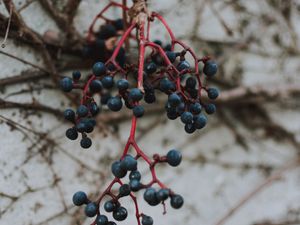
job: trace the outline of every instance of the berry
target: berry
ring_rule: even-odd
[[[90,111],[93,116],[97,115],[100,111],[100,109],[96,103],[94,102],[92,103],[91,103],[90,107]]]
[[[157,193],[157,197],[159,201],[165,201],[169,196],[169,190],[167,189],[160,189]]]
[[[83,191],[80,191],[76,192],[73,196],[72,201],[73,199],[73,204],[77,206],[80,206],[87,203],[88,201],[88,199],[86,193],[82,192]]]
[[[79,117],[83,117],[87,116],[88,112],[88,108],[84,105],[80,105],[77,110],[77,114]]]
[[[195,124],[188,123],[190,124],[185,124],[184,130],[185,128],[186,133],[190,134],[194,133],[196,129],[194,125]]]
[[[126,170],[121,167],[121,163],[120,161],[116,161],[112,164],[111,168],[113,175],[118,178],[122,178],[126,176],[127,172]]]
[[[135,106],[133,108],[133,112],[134,116],[138,118],[143,116],[144,114],[144,107],[140,105]]]
[[[108,220],[107,216],[103,215],[98,215],[100,216],[97,216],[96,220],[96,224],[99,225],[107,225],[108,221]]]
[[[112,97],[108,100],[107,104],[109,109],[116,112],[116,111],[120,111],[123,105],[122,101],[120,97]]]
[[[98,207],[96,203],[92,202],[90,203],[88,203],[85,208],[85,212],[86,216],[90,217],[94,217],[97,213]]]
[[[152,92],[146,92],[144,98],[145,102],[149,104],[154,103],[156,101],[156,97],[154,91]]]
[[[70,92],[73,88],[73,82],[71,78],[67,77],[63,78],[60,82],[60,85],[61,89],[65,92]]]
[[[79,122],[76,126],[77,131],[82,133],[83,132],[87,131],[86,130],[86,124],[85,123],[81,121],[82,122]]]
[[[172,196],[171,197],[171,205],[174,209],[178,209],[181,208],[184,202],[184,198],[183,200],[182,196],[178,195],[174,195]]]
[[[94,64],[92,70],[94,75],[96,76],[100,76],[105,74],[106,72],[106,68],[105,64],[101,62],[98,62]]]
[[[177,150],[170,150],[167,154],[167,160],[168,164],[174,167],[178,166],[181,162],[182,158],[182,154]]]
[[[149,204],[152,205],[157,205],[159,202],[156,195],[157,193],[155,189],[153,188],[147,188],[145,192],[144,191],[144,196],[143,196],[145,201]]]
[[[123,170],[130,171],[135,171],[137,168],[137,161],[134,157],[130,155],[126,155],[122,161],[121,161],[120,165]]]
[[[76,140],[78,136],[78,135],[77,131],[75,127],[67,129],[66,133],[66,137],[70,139],[71,140]]]
[[[156,40],[152,43],[158,44],[156,45],[162,46],[162,41],[160,40]]]
[[[128,89],[129,87],[129,82],[125,79],[121,79],[117,81],[117,86],[120,91],[123,91]]]
[[[205,110],[207,114],[212,114],[216,112],[216,106],[214,104],[210,103],[210,104],[205,105]]]
[[[119,190],[119,194],[121,197],[130,195],[131,191],[130,185],[126,184],[122,184],[124,185],[120,186]]]
[[[176,59],[177,56],[175,52],[170,51],[166,51],[166,54],[171,63],[174,63]]]
[[[120,207],[116,209],[113,213],[113,218],[118,221],[122,221],[126,219],[128,214],[127,215],[127,211],[124,207]]]
[[[214,76],[216,73],[218,69],[218,68],[217,64],[213,61],[210,60],[206,62],[205,63],[203,70],[204,74],[210,77]]]
[[[184,60],[178,63],[180,64],[177,65],[177,69],[180,71],[182,71],[190,68],[190,63],[189,65],[188,61]]]
[[[139,101],[143,98],[143,94],[141,90],[137,88],[134,88],[130,90],[129,94],[129,98],[133,101]]]
[[[201,128],[205,127],[206,123],[207,123],[207,119],[205,115],[201,114],[197,116],[194,118],[194,125],[196,129],[203,129]]]
[[[219,96],[219,91],[215,88],[209,88],[207,91],[208,96],[209,98],[214,100],[215,99]]]
[[[171,90],[175,89],[175,84],[172,82],[167,78],[163,78],[160,82],[159,87],[161,91],[166,92],[167,92]]]
[[[151,74],[155,73],[157,69],[157,65],[153,62],[152,62],[147,65],[146,66],[145,71],[147,74]]]
[[[124,26],[123,19],[118,19],[114,21],[113,20],[113,25],[116,29],[117,30],[123,30],[124,28]]]
[[[78,71],[73,71],[72,76],[74,80],[79,80],[81,76],[81,73]]]
[[[101,81],[103,85],[104,88],[109,89],[113,87],[114,85],[114,81],[112,76],[104,76]]]
[[[100,100],[101,104],[106,105],[107,104],[109,99],[112,97],[110,93],[105,93],[101,95],[101,102]]]
[[[144,215],[142,217],[142,225],[153,225],[153,221],[152,217]]]
[[[173,94],[169,95],[168,99],[168,103],[169,102],[171,106],[177,106],[181,103],[181,99],[179,95],[175,93],[171,93]]]
[[[141,186],[141,184],[139,180],[133,179],[132,180],[131,179],[129,183],[130,185],[130,189],[135,192],[138,191],[139,191],[139,190]]]
[[[66,109],[64,112],[64,118],[69,121],[73,122],[75,119],[75,112],[71,109]]]
[[[106,212],[113,212],[117,207],[116,203],[115,203],[112,201],[107,201],[106,203],[105,201],[104,208]]]
[[[98,37],[102,39],[106,40],[112,37],[116,36],[117,32],[115,26],[114,26],[111,24],[107,24],[102,26],[99,33],[98,32]]]
[[[87,137],[83,137],[80,142],[81,147],[86,149],[91,147],[92,143],[91,139]]]
[[[109,221],[107,225],[117,225],[115,222],[111,221],[110,222]]]
[[[195,88],[197,83],[195,78],[191,77],[189,77],[186,81],[186,87],[190,89],[194,89]]]
[[[134,171],[130,172],[129,177],[130,180],[136,180],[140,181],[141,179],[141,173],[140,172],[136,170],[137,171]]]
[[[193,103],[195,104],[191,104],[189,108],[191,113],[195,114],[199,114],[201,111],[202,107],[200,103]]]
[[[171,51],[172,47],[172,45],[171,44],[167,44],[164,48],[165,51]]]
[[[175,112],[167,112],[167,117],[171,120],[173,120],[177,119],[177,113]]]
[[[185,108],[185,104],[186,103],[182,102],[176,107],[176,111],[180,116],[183,112],[184,114]]]
[[[193,116],[191,112],[187,112],[187,111],[183,113],[182,112],[181,118],[180,116],[182,122],[185,124],[189,124],[192,123],[193,119]]]
[[[89,86],[90,90],[90,91],[95,93],[96,92],[100,92],[102,89],[102,85],[101,81],[97,80],[93,80],[90,84]]]

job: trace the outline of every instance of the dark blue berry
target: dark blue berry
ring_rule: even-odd
[[[194,133],[196,129],[194,125],[195,124],[189,123],[190,124],[185,124],[184,130],[185,128],[186,133],[190,134]]]
[[[90,147],[91,147],[92,143],[91,139],[87,137],[83,137],[80,142],[81,147],[86,149]]]
[[[157,197],[159,201],[165,201],[169,196],[170,191],[167,189],[160,189],[157,193]]]
[[[93,80],[93,82],[92,80],[89,86],[91,92],[100,92],[102,89],[102,85],[101,81],[97,80]]]
[[[113,213],[113,218],[118,221],[122,221],[126,219],[128,214],[126,209],[124,207],[120,207],[116,209]]]
[[[85,208],[85,212],[86,216],[90,217],[94,217],[97,213],[98,207],[96,203],[92,202],[90,203],[88,203]]]
[[[124,79],[121,79],[117,81],[117,88],[121,91],[127,90],[129,88],[129,84],[128,80]]]
[[[97,215],[96,221],[96,225],[107,225],[108,221],[108,220],[107,216],[103,215],[99,215],[98,217]]]
[[[98,108],[98,105],[94,102],[92,103],[91,103],[90,107],[90,111],[93,116],[97,115],[100,111],[101,110],[99,106]]]
[[[169,94],[168,101],[171,106],[177,106],[181,103],[181,99],[179,95],[175,93],[172,93],[170,96]]]
[[[185,104],[186,103],[182,102],[176,107],[176,110],[177,114],[182,115],[180,114],[184,113],[185,109]]]
[[[174,112],[167,112],[167,116],[170,120],[174,120],[177,119],[178,116],[177,115],[176,111]]]
[[[191,112],[187,112],[187,111],[183,113],[182,112],[181,118],[180,116],[182,122],[185,124],[189,124],[192,123],[193,119],[193,114]]]
[[[195,78],[191,77],[189,77],[186,81],[186,87],[190,89],[194,89],[195,88],[197,83]]]
[[[122,161],[121,161],[120,165],[122,169],[129,171],[135,171],[137,168],[137,161],[134,157],[130,155],[126,155]]]
[[[65,92],[70,92],[73,88],[73,82],[71,78],[67,77],[63,78],[60,82],[60,85],[61,89]]]
[[[64,112],[64,118],[69,121],[74,122],[75,118],[75,112],[71,109],[66,109]]]
[[[83,117],[87,116],[89,110],[88,109],[85,105],[80,105],[77,110],[77,114],[79,117]]]
[[[114,21],[113,20],[113,24],[117,31],[118,30],[123,30],[124,28],[124,26],[123,19],[118,19]]]
[[[130,185],[126,184],[122,184],[124,185],[121,185],[119,189],[119,193],[120,197],[126,196],[130,195],[131,191]]]
[[[177,56],[175,52],[170,51],[166,51],[166,54],[171,63],[174,63],[176,59]]]
[[[129,177],[130,180],[134,180],[132,179],[140,181],[141,179],[141,173],[140,172],[136,170],[137,171],[134,171],[130,172]]]
[[[117,208],[117,204],[112,201],[107,201],[106,203],[105,201],[104,208],[106,212],[112,212]]]
[[[78,133],[75,127],[67,129],[66,133],[66,137],[70,139],[71,140],[76,140],[78,136]]]
[[[198,90],[196,89],[189,89],[187,90],[191,97],[195,99],[198,97]]]
[[[96,76],[100,76],[105,74],[106,72],[106,68],[105,64],[101,62],[98,62],[94,64],[92,70],[93,70],[93,74]]]
[[[167,44],[164,48],[165,51],[171,51],[172,49],[172,45],[171,44]]]
[[[122,168],[121,166],[121,162],[120,161],[116,161],[112,164],[111,169],[111,170],[114,176],[118,178],[122,178],[126,176],[127,172],[127,170]]]
[[[145,71],[147,74],[151,74],[155,73],[157,69],[157,65],[154,63],[152,62],[146,65]]]
[[[121,98],[117,96],[118,97],[112,97],[108,100],[107,104],[109,109],[116,112],[116,111],[120,111],[123,105]]]
[[[218,68],[217,64],[213,61],[210,60],[206,62],[205,63],[203,70],[204,74],[210,77],[215,75],[218,69]]]
[[[174,209],[178,209],[182,207],[184,203],[184,201],[182,197],[183,196],[178,195],[174,195],[172,196],[171,197],[171,205]]]
[[[136,88],[134,88],[130,90],[129,94],[129,98],[133,101],[139,101],[143,98],[143,94],[140,89]]]
[[[110,222],[109,221],[107,225],[117,225],[115,222],[111,221]]]
[[[210,104],[205,105],[205,110],[207,114],[212,114],[216,112],[216,106],[214,104],[210,103]]]
[[[81,76],[81,75],[80,71],[73,71],[72,76],[74,80],[79,80]]]
[[[143,196],[145,201],[149,204],[152,205],[157,205],[159,202],[157,198],[157,193],[155,189],[153,188],[147,188],[145,192],[144,191],[144,196]]]
[[[117,35],[117,31],[114,25],[110,24],[105,24],[107,25],[103,25],[100,30],[98,34],[98,36],[99,38],[107,40],[108,39]]]
[[[76,124],[76,127],[77,131],[83,133],[81,132],[85,132],[86,128],[86,124],[84,122],[80,121],[80,122]]]
[[[168,164],[174,167],[178,166],[181,162],[182,158],[182,154],[177,150],[173,150],[175,149],[171,150],[168,152],[166,158],[167,156],[167,160]]]
[[[114,85],[114,81],[112,76],[104,76],[101,80],[102,84],[104,88],[109,89],[113,87]]]
[[[214,100],[215,99],[219,96],[219,93],[218,89],[214,88],[208,88],[207,93],[209,98]]]
[[[130,189],[135,192],[140,190],[141,186],[141,184],[139,180],[133,179],[131,181],[130,179],[129,186],[130,184]]]
[[[153,221],[152,217],[144,215],[142,217],[142,225],[153,225]]]
[[[154,103],[156,101],[156,97],[154,91],[152,92],[146,92],[144,98],[145,102],[149,104]]]
[[[194,114],[199,114],[201,111],[202,107],[200,103],[193,103],[195,104],[191,104],[189,108],[190,112]]]
[[[168,79],[166,78],[162,78],[164,79],[161,79],[159,86],[160,90],[164,92],[168,92],[168,91],[176,89],[175,88],[175,84]]]
[[[162,41],[160,40],[156,40],[152,43],[158,44],[156,45],[162,46]]]
[[[201,129],[206,126],[207,120],[206,116],[202,114],[199,115],[194,118],[194,125],[196,129]]]
[[[73,204],[77,206],[80,206],[87,203],[88,201],[88,199],[86,193],[82,192],[83,191],[80,191],[76,192],[73,196],[72,201],[73,199]]]
[[[190,68],[190,63],[189,65],[188,61],[184,60],[178,63],[180,64],[177,65],[177,69],[180,71],[182,71]]]
[[[144,107],[140,105],[136,105],[138,106],[134,106],[133,109],[133,113],[135,117],[139,118],[143,116],[144,114]]]

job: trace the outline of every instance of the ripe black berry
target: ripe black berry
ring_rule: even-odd
[[[106,212],[112,212],[117,208],[117,204],[112,201],[107,201],[106,203],[105,201],[104,208]]]
[[[77,110],[77,114],[79,117],[83,117],[87,116],[88,112],[88,108],[84,105],[80,105]]]
[[[129,82],[125,79],[121,79],[117,81],[117,88],[121,91],[127,90],[129,87]]]
[[[140,105],[136,105],[138,106],[134,106],[133,109],[133,113],[135,117],[139,118],[143,116],[144,114],[144,107]]]
[[[81,147],[83,148],[87,148],[91,147],[92,143],[91,139],[87,137],[83,137],[80,142]]]
[[[118,221],[122,221],[126,219],[127,217],[127,211],[124,207],[120,207],[118,208],[114,211],[113,212],[113,218]]]
[[[122,168],[121,166],[121,162],[120,161],[116,161],[112,164],[111,168],[113,175],[118,178],[122,178],[126,176],[127,172],[127,170]]]
[[[98,207],[96,203],[92,202],[90,203],[88,203],[85,208],[85,212],[86,216],[90,217],[94,217],[97,213]]]
[[[152,62],[147,65],[146,66],[145,71],[147,74],[151,74],[155,73],[157,69],[157,65],[154,63]]]
[[[159,87],[161,91],[166,92],[167,92],[171,90],[175,89],[175,84],[172,82],[167,78],[163,78],[160,82]]]
[[[217,64],[213,61],[210,60],[206,62],[203,69],[204,74],[210,77],[214,76],[216,73],[218,68]]]
[[[174,209],[178,209],[182,207],[184,203],[184,198],[183,200],[182,196],[178,195],[174,195],[172,196],[171,197],[171,205]]]
[[[126,155],[122,161],[121,160],[120,167],[124,170],[131,171],[135,171],[137,168],[137,161],[134,157],[130,155]]]
[[[86,193],[82,192],[83,191],[80,191],[76,192],[73,196],[72,200],[73,200],[74,205],[79,206],[80,206],[87,203],[88,201],[88,199]]]
[[[131,191],[130,185],[126,184],[122,184],[124,185],[120,186],[119,191],[120,198],[121,197],[130,195]]]
[[[64,112],[64,118],[69,121],[73,122],[75,119],[75,112],[71,109],[66,109]]]
[[[112,76],[104,76],[101,81],[103,85],[104,88],[109,89],[113,87],[114,85],[114,81]]]
[[[186,81],[186,87],[190,89],[194,89],[195,88],[197,83],[195,78],[191,77],[189,77]]]
[[[215,99],[219,96],[219,91],[215,88],[209,88],[207,91],[208,96],[209,98],[214,100]]]
[[[206,105],[205,106],[205,110],[207,114],[212,114],[216,112],[216,106],[214,104],[210,103]]]
[[[168,164],[174,167],[178,166],[181,162],[182,158],[182,154],[177,150],[170,150],[167,154],[167,160]]]
[[[134,171],[130,172],[129,177],[130,180],[134,180],[132,179],[140,181],[141,179],[141,173],[140,172],[136,170],[137,171]]]
[[[96,221],[96,225],[107,225],[108,221],[108,220],[107,216],[103,215],[99,215],[98,217],[97,215]]]
[[[144,215],[142,217],[142,225],[153,225],[153,221],[152,217]]]
[[[157,197],[159,201],[165,201],[169,196],[169,192],[171,192],[167,189],[160,189],[157,193]]]
[[[170,96],[169,94],[168,101],[171,106],[177,106],[181,103],[181,99],[179,95],[175,93],[172,93]]]
[[[181,118],[180,116],[182,122],[185,124],[189,124],[192,123],[193,119],[193,114],[191,112],[187,112],[187,111],[183,113],[182,112]]]
[[[180,71],[182,71],[186,69],[189,69],[190,67],[190,63],[189,65],[188,61],[184,60],[178,63],[180,64],[177,65],[177,69]]]
[[[70,128],[66,130],[66,137],[70,139],[71,140],[76,140],[78,136],[78,133],[75,127],[71,128]]]
[[[158,203],[159,205],[159,200],[157,198],[157,193],[155,189],[153,188],[147,188],[145,192],[144,191],[144,196],[143,196],[145,201],[149,204],[153,206],[157,205]]]
[[[184,128],[186,132],[186,133],[190,134],[194,133],[196,129],[194,125],[195,124],[189,123],[187,125],[186,123]]]
[[[205,115],[201,114],[195,117],[194,118],[194,125],[196,129],[203,129],[201,128],[205,127],[206,123],[207,123],[207,119]]]
[[[93,74],[96,76],[100,76],[105,74],[106,72],[106,68],[105,64],[101,62],[98,62],[94,64],[92,70],[93,70]]]
[[[117,96],[118,97],[112,97],[108,100],[107,104],[109,109],[113,111],[120,111],[123,105],[121,98]]]
[[[80,71],[73,71],[72,76],[74,80],[79,80],[81,76],[81,75]]]
[[[201,111],[202,107],[200,103],[193,103],[195,104],[191,104],[189,108],[191,112],[191,113],[195,114],[199,114]]]
[[[102,89],[102,85],[101,81],[97,80],[93,80],[90,84],[89,87],[91,92],[100,92]]]
[[[140,190],[141,184],[139,180],[133,179],[131,181],[130,179],[129,186],[130,184],[130,189],[135,192],[139,190]]]
[[[133,101],[139,101],[143,98],[143,94],[140,89],[136,88],[134,88],[130,90],[129,94],[129,98]]]
[[[60,82],[60,85],[61,89],[65,92],[70,92],[73,88],[73,82],[71,78],[67,77],[63,78]]]
[[[171,63],[174,63],[176,59],[176,57],[177,57],[175,52],[170,51],[166,51],[166,54]]]

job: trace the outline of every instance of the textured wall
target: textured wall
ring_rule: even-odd
[[[300,138],[299,100],[281,95],[277,98],[259,103],[268,114],[272,120],[292,134],[295,140],[273,129],[269,129],[268,135],[258,124],[264,120],[257,120],[255,109],[248,108],[248,123],[256,126],[246,126],[236,118],[242,106],[233,109],[226,105],[220,106],[231,108],[226,113],[226,122],[222,116],[210,117],[209,127],[194,135],[186,135],[179,121],[167,121],[164,114],[151,116],[141,122],[139,143],[149,155],[155,152],[165,153],[173,147],[182,150],[184,159],[181,167],[173,169],[165,165],[159,168],[158,173],[162,180],[185,198],[185,206],[177,211],[168,206],[168,215],[162,216],[162,206],[152,208],[146,205],[139,194],[142,211],[154,217],[156,225],[179,224],[217,225],[217,221],[233,209],[234,214],[223,224],[232,225],[253,225],[266,220],[275,221],[297,220],[300,212],[300,175],[297,160],[297,142]],[[0,225],[15,224],[29,225],[48,224],[81,224],[89,224],[81,209],[73,207],[71,200],[73,193],[78,190],[84,190],[95,198],[112,178],[110,171],[110,162],[119,156],[129,132],[129,121],[122,122],[118,127],[99,127],[98,131],[92,134],[94,144],[90,150],[80,149],[78,142],[71,142],[65,138],[64,133],[68,125],[51,114],[29,110],[11,109],[0,109],[0,196]],[[219,78],[244,87],[262,87],[275,92],[283,85],[296,84],[300,82],[299,71],[299,38],[300,32],[299,1],[291,1],[293,5],[289,24],[276,7],[264,0],[252,0],[236,1],[244,9],[238,9],[228,1],[210,1],[190,0],[186,1],[172,0],[152,0],[151,8],[163,13],[176,35],[192,45],[200,55],[203,48],[208,52],[216,55],[219,62],[224,65]],[[7,86],[1,89],[0,95],[2,100],[25,103],[36,101],[55,108],[63,109],[68,101],[61,93],[51,88],[52,81],[45,79],[39,81]],[[36,1],[20,12],[28,26],[43,35],[46,30],[60,31],[49,14]],[[78,31],[83,35],[93,18],[107,1],[93,0],[82,0],[74,22]],[[40,53],[27,46],[21,45],[9,39],[3,50],[42,67],[44,66]],[[0,53],[0,79],[14,76],[32,67]],[[126,202],[129,207],[129,220],[118,224],[135,224],[134,212],[132,203]],[[157,25],[152,34],[163,39],[167,35]],[[2,3],[0,3],[0,14],[8,15]],[[149,176],[147,168],[141,168],[146,180]],[[14,1],[19,8],[27,1]],[[280,46],[273,38],[279,32]],[[239,135],[243,137],[244,145],[237,142]],[[241,207],[236,205],[246,199]],[[147,131],[148,126],[154,127]],[[69,70],[62,73],[69,74]],[[247,101],[246,97],[240,101]]]

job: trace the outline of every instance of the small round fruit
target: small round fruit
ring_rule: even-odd
[[[76,192],[73,196],[72,200],[73,200],[74,205],[79,206],[80,206],[87,203],[88,201],[88,199],[86,193],[82,192],[83,191],[80,191]]]
[[[105,201],[104,208],[106,212],[113,212],[117,207],[116,203],[115,203],[112,201],[107,201],[106,203]]]
[[[86,216],[90,217],[94,217],[97,213],[98,207],[96,203],[92,202],[90,203],[88,203],[85,208],[85,212]]]
[[[113,210],[113,218],[118,221],[122,221],[126,219],[128,214],[126,208],[122,207],[117,208],[114,212]]]
[[[152,217],[144,215],[143,214],[142,221],[142,225],[153,225],[153,221]]]
[[[133,108],[133,113],[135,117],[139,118],[143,116],[144,115],[144,111],[145,111],[143,106],[139,105],[135,106]]]
[[[123,105],[121,98],[117,96],[118,97],[112,97],[108,100],[107,104],[109,109],[116,112],[121,110],[121,109]]]
[[[204,74],[208,76],[208,77],[212,77],[213,76],[217,73],[218,67],[216,63],[214,61],[210,60],[206,62],[203,69]]]
[[[126,176],[127,172],[125,168],[124,170],[121,166],[121,162],[120,161],[116,161],[112,164],[111,169],[111,170],[114,176],[118,178],[122,178]]]
[[[141,90],[137,88],[134,88],[130,90],[129,94],[129,98],[133,101],[139,101],[143,98],[143,94]]]
[[[81,147],[86,149],[91,147],[92,143],[91,139],[87,137],[83,137],[80,142]]]
[[[98,217],[97,215],[96,221],[96,225],[107,225],[108,221],[108,220],[107,216],[103,215],[99,215]]]
[[[178,195],[174,195],[172,196],[171,197],[171,205],[174,209],[178,209],[182,207],[184,203],[184,198],[183,200],[182,196]]]
[[[96,76],[100,76],[105,74],[106,72],[106,68],[105,64],[101,62],[98,62],[94,64],[92,70],[93,70],[93,74]]]
[[[167,160],[168,164],[174,167],[178,166],[181,162],[182,158],[182,155],[180,151],[176,150],[172,149],[174,150],[171,150],[168,152],[166,158],[167,156]]]
[[[63,78],[60,82],[60,85],[61,89],[65,92],[70,92],[73,88],[73,82],[71,78],[67,77]]]
[[[78,137],[78,133],[75,127],[67,129],[66,133],[66,137],[70,139],[71,140],[76,140]]]

